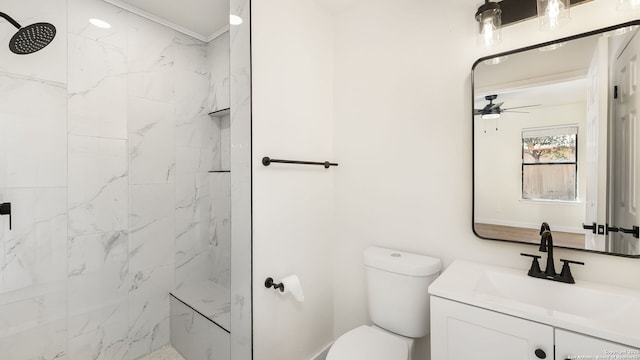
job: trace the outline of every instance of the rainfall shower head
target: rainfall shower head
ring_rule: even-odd
[[[48,45],[54,38],[56,34],[56,29],[54,25],[47,23],[37,23],[23,27],[9,16],[1,12],[0,11],[0,16],[8,21],[19,30],[10,40],[9,49],[14,53],[20,55],[30,54],[40,50]]]

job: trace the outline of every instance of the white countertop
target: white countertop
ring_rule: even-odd
[[[448,267],[431,285],[428,290],[431,295],[436,296],[572,331],[635,347],[640,349],[640,291],[591,282],[576,280],[576,284],[567,284],[548,280],[529,277],[526,270],[514,269],[458,260]]]

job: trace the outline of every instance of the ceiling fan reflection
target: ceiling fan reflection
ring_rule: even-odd
[[[487,120],[496,119],[500,118],[501,114],[506,112],[515,113],[530,113],[525,111],[516,111],[513,109],[520,109],[532,107],[541,106],[541,104],[529,105],[508,108],[504,108],[500,107],[505,103],[504,102],[496,103],[492,102],[497,99],[498,95],[494,94],[485,96],[485,100],[490,101],[484,108],[480,109],[474,109],[474,115],[480,115],[483,120]],[[496,132],[498,129],[496,123]]]

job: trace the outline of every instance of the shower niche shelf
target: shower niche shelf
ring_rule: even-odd
[[[214,111],[208,113],[209,116],[213,117],[220,118],[224,116],[230,115],[230,108],[224,108],[226,109],[222,109]]]
[[[213,120],[214,132],[214,139],[219,145],[219,155],[212,165],[212,167],[208,172],[211,174],[219,174],[230,173],[230,108],[213,111],[208,114]]]

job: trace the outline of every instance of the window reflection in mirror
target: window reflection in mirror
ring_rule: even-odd
[[[522,134],[522,199],[539,200],[577,201],[577,154],[576,150],[578,126],[563,126],[561,127],[550,127],[530,129],[523,129]]]
[[[629,256],[640,255],[639,239],[634,234],[621,231],[640,225],[640,208],[637,212],[634,204],[640,205],[640,189],[635,190],[640,169],[635,164],[640,158],[640,146],[635,146],[636,132],[640,133],[640,126],[635,125],[636,102],[640,102],[636,87],[637,79],[635,42],[640,43],[635,26],[624,25],[481,59],[473,67],[474,203],[474,233],[483,238],[539,244],[539,229],[542,222],[550,223],[556,245],[564,247]],[[595,231],[583,228],[583,224],[597,223]],[[618,98],[614,99],[616,85]]]

